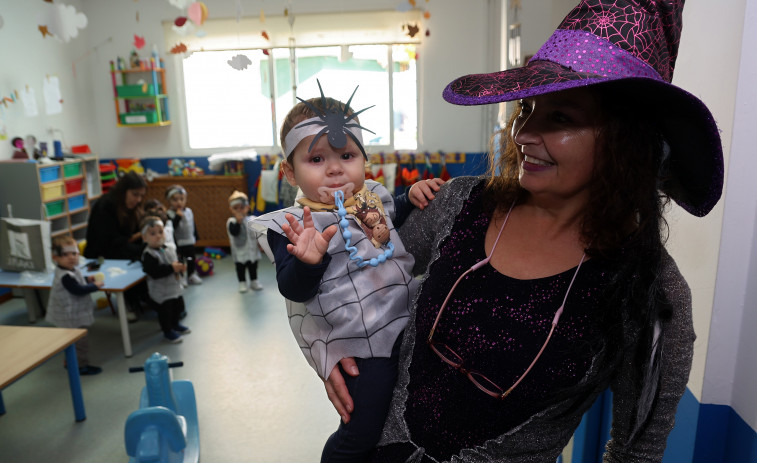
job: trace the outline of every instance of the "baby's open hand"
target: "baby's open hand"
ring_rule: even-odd
[[[434,192],[438,192],[441,185],[445,183],[443,179],[437,178],[432,179],[422,180],[412,185],[408,193],[408,197],[413,205],[422,210],[428,205],[429,201],[435,198]]]
[[[186,264],[179,262],[180,261],[176,261],[171,264],[175,273],[181,273],[185,271],[186,269]]]
[[[291,243],[287,245],[288,252],[306,264],[314,265],[320,263],[328,248],[329,242],[337,230],[337,226],[333,225],[320,232],[315,229],[311,213],[310,208],[305,206],[303,216],[303,222],[301,225],[292,214],[286,214],[285,217],[289,224],[282,224],[282,229]]]

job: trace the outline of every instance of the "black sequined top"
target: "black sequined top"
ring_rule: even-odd
[[[507,431],[544,407],[545,398],[580,381],[588,371],[594,354],[601,349],[603,337],[601,296],[605,279],[601,263],[593,258],[582,265],[567,301],[563,314],[546,349],[533,369],[511,394],[503,400],[494,399],[481,391],[464,375],[442,361],[424,341],[417,344],[410,369],[409,398],[405,415],[413,440],[423,444],[428,454],[444,461],[459,449],[475,446]],[[439,323],[433,339],[448,345],[464,359],[466,368],[479,371],[504,390],[515,383],[537,354],[549,332],[554,315],[564,298],[575,268],[550,277],[528,280],[518,280],[501,274],[490,265],[484,265],[459,283]],[[417,339],[425,341],[443,300],[459,275],[471,266],[485,258],[484,239],[491,214],[482,209],[481,187],[474,190],[456,219],[449,237],[441,243],[439,259],[434,262],[418,297],[416,323]]]

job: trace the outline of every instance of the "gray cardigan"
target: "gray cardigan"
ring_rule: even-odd
[[[671,257],[665,252],[662,275],[663,287],[673,308],[672,319],[663,323],[662,332],[664,337],[659,388],[650,415],[649,422],[628,446],[628,441],[639,395],[631,380],[634,366],[633,351],[628,349],[616,371],[592,390],[588,397],[570,398],[541,411],[506,433],[475,448],[463,449],[450,460],[454,462],[483,462],[522,463],[535,462],[554,463],[578,426],[583,415],[591,406],[598,395],[609,385],[613,391],[613,421],[610,440],[607,444],[604,463],[661,462],[668,435],[673,427],[677,405],[685,390],[692,362],[694,335],[691,308],[691,297],[689,288]],[[427,279],[427,267],[439,257],[439,243],[449,235],[455,219],[473,187],[483,180],[479,177],[460,177],[446,183],[425,211],[414,211],[400,230],[400,236],[406,248],[416,259],[415,274],[423,274],[422,280]],[[415,342],[415,315],[418,301],[414,300],[411,310],[411,318],[405,333],[400,358],[399,375],[390,410],[379,445],[401,442],[412,442],[403,416],[409,380],[409,367]],[[596,376],[602,366],[598,356],[583,381]],[[408,461],[420,461],[424,451],[416,442],[417,451]],[[634,333],[634,329],[628,326],[626,332]],[[572,408],[572,413],[564,413]]]

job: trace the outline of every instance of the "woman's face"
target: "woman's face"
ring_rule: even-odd
[[[125,205],[127,209],[131,210],[135,208],[142,203],[146,193],[146,188],[138,188],[136,189],[128,189],[126,192],[125,201]]]
[[[586,200],[594,166],[598,127],[599,105],[594,95],[588,89],[580,88],[520,100],[521,110],[512,127],[512,136],[518,148],[519,176],[520,185],[533,195],[549,199],[568,200]]]

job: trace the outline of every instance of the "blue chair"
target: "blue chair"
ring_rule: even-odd
[[[169,364],[167,356],[155,352],[146,361],[143,367],[130,368],[130,372],[145,371],[146,385],[141,392],[139,409],[129,415],[125,425],[125,444],[130,463],[199,463],[199,430],[195,395],[192,383],[186,380],[172,380],[169,368],[182,365],[182,362]]]

